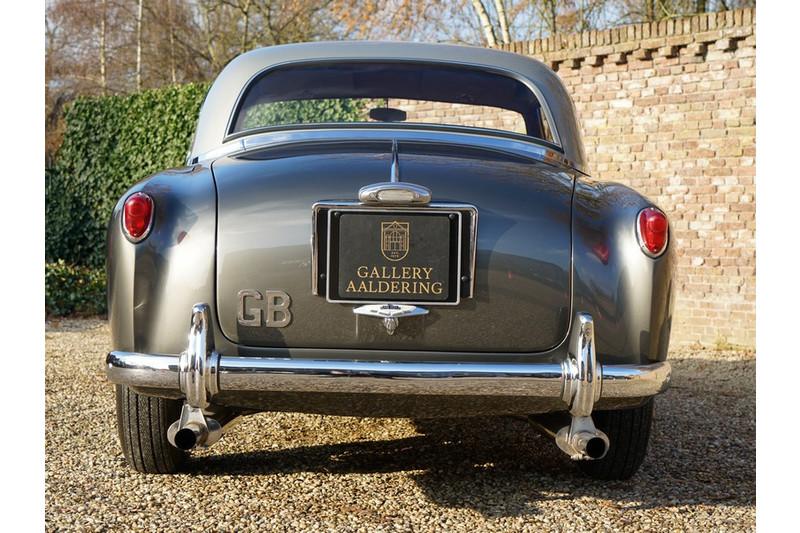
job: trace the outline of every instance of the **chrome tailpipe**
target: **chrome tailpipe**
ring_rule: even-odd
[[[571,418],[569,425],[561,426],[562,422],[546,418],[541,420],[531,419],[532,423],[544,433],[554,438],[557,446],[573,460],[593,460],[602,459],[609,450],[609,440],[606,434],[595,427],[591,414],[595,403],[600,397],[602,382],[602,368],[597,362],[595,347],[593,321],[590,315],[583,313],[577,313],[570,343],[570,352],[567,360],[562,363],[562,372],[565,377],[562,399],[568,405]]]
[[[602,459],[606,454],[609,448],[609,440],[606,434],[596,428],[591,417],[573,417],[570,425],[562,428],[555,434],[555,441],[558,447],[574,460],[595,460]]]
[[[532,415],[526,417],[538,432],[548,437],[553,438],[558,447],[574,460],[593,460],[602,459],[607,453],[609,446],[609,438],[594,426],[591,417],[571,417],[565,414],[548,413],[550,414]],[[570,422],[565,425],[566,420]]]
[[[223,430],[222,425],[216,420],[205,415],[204,410],[210,408],[210,398],[219,391],[217,371],[219,356],[214,349],[214,342],[210,319],[210,310],[208,304],[198,304],[193,306],[187,350],[181,354],[179,361],[180,373],[180,387],[186,398],[179,419],[169,426],[167,437],[170,444],[182,450],[190,450],[198,446],[209,447],[221,438]]]
[[[205,416],[201,410],[184,403],[180,419],[174,422],[169,428],[167,434],[168,441],[176,448],[187,451],[199,446],[207,447],[217,442],[222,436],[223,428],[217,420]]]

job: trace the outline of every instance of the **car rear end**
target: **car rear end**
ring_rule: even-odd
[[[109,379],[138,393],[181,401],[181,415],[169,426],[168,442],[182,449],[215,443],[231,413],[274,410],[369,416],[431,417],[488,414],[562,413],[567,417],[550,427],[560,447],[575,459],[600,459],[608,450],[609,438],[592,423],[592,410],[638,408],[667,386],[669,374],[663,330],[619,349],[596,332],[608,322],[608,331],[623,330],[633,303],[646,314],[649,328],[671,319],[671,252],[656,237],[669,231],[647,200],[629,190],[620,194],[628,200],[621,214],[570,159],[553,112],[530,84],[492,68],[394,61],[307,62],[257,74],[243,90],[231,114],[223,144],[213,152],[192,157],[196,164],[182,171],[160,174],[134,187],[118,204],[109,229],[109,305],[115,348],[106,360]],[[475,108],[487,108],[518,115],[514,132],[475,123]],[[149,207],[151,220],[133,220]]]

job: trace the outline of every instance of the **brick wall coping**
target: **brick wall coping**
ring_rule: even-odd
[[[538,58],[555,70],[562,68],[579,68],[583,62],[591,66],[600,66],[606,62],[625,64],[629,57],[640,60],[650,59],[654,54],[663,57],[677,57],[681,49],[688,48],[687,53],[703,56],[709,47],[724,51],[734,50],[738,42],[754,34],[755,18],[755,8],[741,9],[695,15],[690,17],[677,18],[648,23],[632,24],[599,31],[594,30],[568,34],[559,34],[543,39],[516,42],[497,46],[501,49]]]

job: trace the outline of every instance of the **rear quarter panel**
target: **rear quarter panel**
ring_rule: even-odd
[[[151,176],[132,187],[120,200],[113,211],[108,232],[108,305],[113,347],[117,350],[176,354],[186,349],[191,306],[199,302],[212,302],[214,295],[216,197],[212,175],[209,167],[197,166],[170,170]],[[142,242],[134,245],[125,238],[121,230],[121,211],[124,200],[131,194],[139,191],[150,194],[154,201],[155,214],[151,234]]]
[[[639,211],[654,204],[636,191],[618,183],[602,183],[583,177],[576,181],[573,208],[573,310],[591,313],[594,318],[598,357],[605,364],[647,363],[666,359],[672,320],[674,293],[675,243],[671,236],[667,249],[660,257],[653,259],[643,253],[638,242],[635,223]]]

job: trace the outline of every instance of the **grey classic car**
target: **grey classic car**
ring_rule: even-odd
[[[336,42],[276,46],[247,52],[228,64],[211,87],[203,104],[186,166],[155,174],[132,187],[115,206],[108,232],[108,298],[113,347],[106,360],[107,379],[116,384],[118,428],[122,448],[130,465],[141,472],[177,472],[193,447],[213,445],[236,418],[261,411],[291,411],[337,415],[415,418],[524,415],[591,477],[622,480],[634,474],[644,459],[652,420],[653,398],[669,384],[668,345],[672,318],[674,254],[666,215],[645,197],[623,185],[594,181],[589,175],[573,103],[556,74],[537,60],[501,51],[461,46],[400,43]]]

